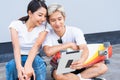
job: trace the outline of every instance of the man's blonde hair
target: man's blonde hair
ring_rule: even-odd
[[[49,16],[55,12],[57,11],[61,12],[64,17],[65,15],[65,11],[63,6],[59,4],[55,3],[53,5],[52,3],[49,7],[48,5],[48,16]]]

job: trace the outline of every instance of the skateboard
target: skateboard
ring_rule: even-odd
[[[110,42],[105,42],[103,43],[89,44],[88,43],[89,54],[88,58],[85,62],[84,65],[84,67],[88,67],[94,65],[96,63],[103,61],[105,61],[105,64],[109,64],[110,63],[109,59],[112,55],[112,44],[111,46]]]
[[[111,46],[110,42],[106,42],[102,43],[98,43],[90,44],[87,45],[89,50],[89,55],[87,59],[84,64],[84,67],[88,67],[93,65],[99,62],[104,61],[105,61],[105,64],[109,64],[110,63],[109,59],[112,55],[112,44]],[[64,52],[68,53],[66,52],[68,51],[61,51],[63,52],[59,52],[54,55],[50,62],[51,65],[57,69],[59,60],[61,58],[61,54]],[[73,51],[70,53],[74,52],[74,53],[78,51]],[[72,64],[72,61],[71,62]]]

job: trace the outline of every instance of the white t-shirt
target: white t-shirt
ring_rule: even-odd
[[[36,40],[39,35],[40,32],[45,30],[45,26],[43,25],[36,27],[31,31],[29,33],[26,26],[26,23],[25,25],[22,21],[18,20],[15,20],[17,21],[12,21],[10,25],[9,24],[9,28],[14,28],[18,33],[19,42],[21,51],[21,55],[28,55],[28,54],[30,50],[34,44]]]
[[[63,43],[72,42],[76,43],[78,45],[82,44],[86,44],[86,41],[83,33],[79,28],[70,26],[66,26],[66,30],[63,36],[62,37],[62,41]],[[47,36],[45,41],[44,42],[42,46],[49,45],[47,46],[52,46],[60,44],[57,42],[59,41],[57,40],[61,38],[52,30],[54,29],[51,29]]]

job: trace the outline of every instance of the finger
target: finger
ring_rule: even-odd
[[[32,73],[28,74],[25,74],[25,79],[27,79],[32,78],[30,77],[34,74]]]
[[[27,79],[25,80],[32,80],[29,78]]]
[[[34,80],[36,79],[35,74],[35,72],[33,72],[33,76]]]
[[[22,75],[25,75],[25,71],[26,70],[22,69]]]
[[[18,80],[22,79],[21,78],[21,74],[22,76],[21,71],[17,72],[19,73],[17,79]]]
[[[82,67],[82,64],[75,64],[77,65],[72,65],[72,67]]]
[[[21,75],[16,79],[19,80],[23,80],[23,76]]]
[[[27,75],[23,75],[23,79],[26,79],[24,80],[28,79],[28,76]]]
[[[17,78],[17,80],[22,80],[22,77],[18,77],[20,78]]]
[[[17,80],[26,80],[22,77]]]
[[[81,64],[77,64],[75,65],[71,65],[70,68],[74,69],[78,69],[82,68],[82,65]]]
[[[74,63],[69,66],[74,67],[78,65],[78,63]]]
[[[72,63],[72,66],[82,66],[84,64],[80,61],[76,61]]]
[[[73,65],[75,65],[79,63],[78,59],[77,61],[73,61],[72,64]]]
[[[24,79],[27,80],[29,80],[30,77],[26,75],[24,75]]]

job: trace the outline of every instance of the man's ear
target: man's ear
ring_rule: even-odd
[[[64,22],[66,18],[64,15],[63,18],[64,16]]]

